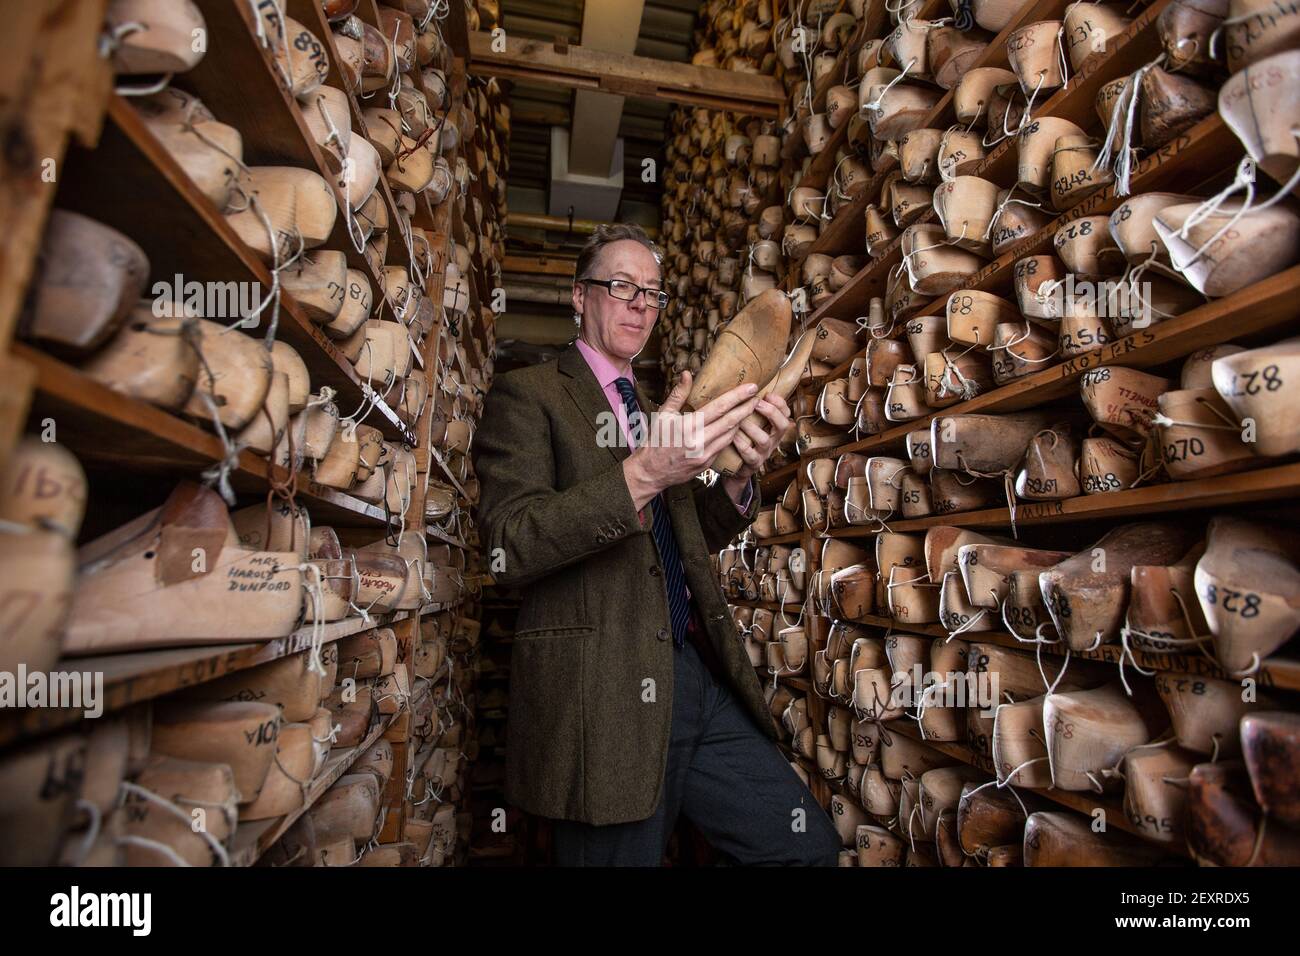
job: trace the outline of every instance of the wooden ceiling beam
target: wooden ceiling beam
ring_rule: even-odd
[[[576,259],[544,255],[526,256],[507,252],[502,263],[503,274],[547,275],[572,277],[574,274]]]
[[[775,119],[786,95],[782,84],[773,77],[609,53],[570,45],[558,48],[551,42],[506,36],[504,52],[494,52],[492,35],[478,30],[469,36],[470,58],[474,73],[583,90],[592,90],[638,98],[688,104],[753,116]]]

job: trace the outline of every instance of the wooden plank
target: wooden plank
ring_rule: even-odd
[[[742,599],[729,599],[728,603],[739,606],[758,608],[779,612],[783,610],[797,612],[802,607],[802,603],[793,603],[787,602],[783,604],[777,602],[757,601]]]
[[[759,479],[761,492],[766,496],[771,491],[783,489],[796,474],[800,463],[796,461],[761,475]]]
[[[455,56],[468,62],[470,54],[470,32],[468,28],[466,4],[459,2],[448,2],[448,13],[443,17],[431,21],[431,25],[439,30]]]
[[[1106,824],[1147,840],[1145,834],[1128,820],[1119,798],[1092,793],[1062,790],[1057,788],[1035,789],[1017,787],[1090,817],[1099,808],[1105,811]],[[913,728],[909,720],[895,720],[884,726],[885,732],[896,733],[919,742],[937,751],[993,776],[994,770],[991,759],[960,744],[925,739],[919,729]],[[1171,856],[1189,855],[1184,844],[1159,844],[1168,847]]]
[[[1300,487],[1300,464],[1289,464],[1191,481],[1170,482],[1117,492],[1082,496],[1059,501],[1017,502],[1015,526],[1041,525],[1104,518],[1133,517],[1167,512],[1218,507],[1222,505],[1293,498]],[[1012,527],[1009,509],[1001,507],[970,512],[955,512],[912,519],[890,520],[889,528],[897,532],[920,531],[939,525],[957,525],[965,527]],[[830,531],[830,537],[874,537],[875,533],[864,527],[852,527]]]
[[[50,417],[55,423],[59,442],[72,450],[85,465],[119,470],[126,461],[134,472],[150,472],[197,480],[198,472],[225,458],[220,438],[170,413],[111,390],[57,359],[24,345],[14,345],[15,353],[36,371],[35,418]],[[307,471],[298,475],[296,489],[317,524],[385,526],[384,510],[339,491],[315,483]],[[243,451],[230,479],[236,492],[266,495],[273,474],[278,480],[287,480],[287,472],[249,451]]]
[[[1240,158],[1242,146],[1216,112],[1147,157],[1139,164],[1131,180],[1133,194],[1157,191],[1192,192],[1215,171]],[[1115,193],[1115,186],[1110,184],[1058,216],[1037,232],[1019,241],[974,275],[964,287],[1009,295],[1013,288],[1014,265],[1020,258],[1053,253],[1056,233],[1077,219],[1088,216],[1109,215],[1125,201]],[[938,315],[946,308],[947,296],[937,296],[916,314]]]
[[[801,540],[802,532],[797,531],[766,538],[756,539],[758,546],[766,546],[797,543]]]
[[[775,118],[786,97],[782,84],[773,77],[609,53],[571,45],[561,53],[551,42],[504,36],[504,52],[496,52],[492,35],[478,30],[469,36],[470,66],[474,73],[523,80],[533,83],[622,94],[627,96],[693,104],[748,115]]]
[[[105,713],[111,712],[220,677],[302,652],[310,647],[312,638],[309,625],[296,630],[286,637],[257,643],[211,645],[162,649],[65,659],[59,666],[65,670],[103,674],[104,688],[101,702]],[[0,746],[5,746],[67,726],[82,719],[83,710],[61,708],[40,708],[7,711],[0,715]],[[371,628],[385,626],[408,616],[409,612],[396,612],[391,615],[372,615],[369,622],[359,617],[325,624],[322,640],[328,643]]]
[[[782,684],[800,691],[805,694],[812,695],[813,691],[812,683],[809,678],[797,675],[774,675],[770,672],[765,664],[755,665],[761,683],[771,682],[775,676],[775,683]],[[783,745],[788,749],[789,744]]]
[[[1134,193],[1154,191],[1189,191],[1206,176],[1206,168],[1220,168],[1226,161],[1222,157],[1239,157],[1241,148],[1216,113],[1143,160],[1138,166],[1132,179]],[[1056,231],[1078,218],[1111,212],[1122,203],[1111,184],[1050,222],[1037,232],[1021,240],[970,278],[964,287],[1006,295],[1011,290],[1014,263],[1022,257],[1051,253]],[[825,316],[847,318],[865,311],[871,298],[884,296],[889,271],[902,259],[900,236],[878,257],[861,270],[829,300],[816,310],[810,322]],[[918,310],[917,315],[937,315],[946,307],[947,296],[936,296]],[[852,360],[848,360],[824,377],[812,381],[816,387],[847,374]],[[917,220],[923,223],[936,220],[932,210]]]
[[[269,59],[270,53],[261,49],[256,38],[256,11],[246,2],[232,3],[227,0],[203,0],[201,6],[209,36],[209,46],[221,55],[204,57],[183,79],[184,86],[198,95],[217,118],[240,129],[244,162],[249,165],[289,165],[314,170],[330,185],[339,210],[331,235],[322,248],[345,252],[349,266],[367,274],[378,293],[383,284],[365,256],[357,251],[347,234],[342,183],[328,168],[306,125],[300,105],[281,85]],[[331,71],[328,81],[343,89],[332,37],[317,3],[295,0],[286,11],[316,35],[328,52]],[[392,235],[387,254],[389,261],[409,266],[409,256],[400,236]],[[396,233],[395,206],[383,175],[377,186],[388,207],[392,233]],[[381,308],[386,319],[398,320],[385,299]],[[359,115],[353,102],[353,128],[359,127]]]
[[[816,189],[824,192],[829,186],[830,176],[837,163],[836,157],[847,141],[848,120],[846,119],[833,133],[830,139],[822,150],[813,157],[807,169],[797,183],[797,187]]]
[[[266,820],[240,822],[236,830],[230,855],[230,866],[251,867],[327,790],[343,776],[355,761],[382,737],[396,715],[389,715],[380,719],[362,742],[352,748],[332,750],[322,770],[313,780],[299,809],[285,816]]]
[[[1104,133],[1095,106],[1097,93],[1105,83],[1131,73],[1157,57],[1162,49],[1156,25],[1160,12],[1173,0],[1157,0],[1136,17],[1122,33],[1110,38],[1105,51],[1092,54],[1069,81],[1033,112],[1035,117],[1053,116],[1070,120],[1087,132]],[[1018,152],[1016,146],[1017,137],[1008,137],[992,150],[974,174],[1003,186],[1011,186],[1015,181]]]
[[[468,546],[464,541],[443,531],[439,528],[433,525],[427,525],[423,528],[426,536],[465,550]]]
[[[1141,668],[1163,672],[1184,673],[1236,682],[1240,679],[1228,673],[1203,654],[1154,654],[1134,648],[1125,663],[1126,668],[1132,668],[1134,659]],[[1277,690],[1300,691],[1300,660],[1286,657],[1270,657],[1264,661],[1260,669],[1254,676],[1261,687]],[[947,639],[950,633],[939,624],[904,624],[886,616],[866,615],[854,621],[882,628],[906,627],[907,632]],[[1030,654],[1034,653],[1038,646],[1018,640],[1009,633],[997,631],[970,631],[963,634],[962,639],[972,642],[989,643]],[[1118,665],[1126,653],[1119,644],[1106,644],[1090,651],[1069,651],[1072,658]],[[1045,655],[1064,658],[1065,652],[1059,645],[1043,644],[1040,651]]]
[[[831,457],[850,452],[862,453],[899,445],[910,431],[929,426],[936,416],[978,412],[989,413],[1021,410],[1072,394],[1085,371],[1107,364],[1147,369],[1186,356],[1202,348],[1262,332],[1284,328],[1294,321],[1294,304],[1300,289],[1300,265],[1229,295],[1069,360],[1023,377],[964,402],[938,410],[910,422],[902,423],[880,434],[817,453],[808,457]]]
[[[1002,32],[992,40],[984,53],[970,68],[987,67],[1005,67],[1007,63],[1005,46],[1007,36],[1023,24],[1040,20],[1057,19],[1069,0],[1038,0],[1033,3],[1026,3]],[[834,155],[847,141],[847,119],[835,133],[825,150],[817,155],[798,185],[824,190],[835,162]],[[880,36],[889,15],[882,6],[872,6],[863,22],[862,30],[850,47],[854,57],[866,39]],[[949,89],[919,128],[945,128],[952,124],[952,93]],[[818,112],[824,109],[825,95],[832,86],[841,81],[845,64],[837,58],[837,69],[818,86],[815,107]],[[947,0],[931,0],[914,16],[919,20],[934,19],[949,6]]]
[[[0,472],[5,468],[10,453],[22,432],[28,416],[36,374],[35,369],[28,363],[15,356],[8,354],[0,346],[0,381],[3,385],[0,389]]]
[[[819,253],[834,255],[860,253],[865,246],[855,243],[851,230],[861,227],[866,205],[875,201],[884,178],[897,164],[892,159],[886,167],[877,173],[859,198],[836,214],[835,221],[847,216],[846,221],[837,228],[834,221],[810,247],[808,254]],[[1006,38],[1022,25],[1040,20],[1055,19],[1067,4],[1067,0],[1038,0],[1038,3],[1027,3],[970,68],[991,67],[1006,67]],[[824,151],[815,158],[800,185],[825,190],[835,161],[834,156],[847,138],[847,119]],[[952,91],[948,89],[918,128],[945,128],[953,123]],[[917,17],[922,20],[934,18],[947,1],[926,3]],[[825,90],[819,88],[819,95],[824,103]],[[897,263],[896,258],[885,265],[886,269]],[[883,292],[883,279],[878,286]],[[831,158],[824,159],[828,152]]]
[[[502,264],[503,273],[570,276],[575,275],[576,259],[540,255],[533,257],[517,254],[507,254]]]

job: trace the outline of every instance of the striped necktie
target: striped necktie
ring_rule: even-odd
[[[671,522],[661,494],[651,500],[652,516],[652,531],[663,569],[669,605],[674,642],[679,648],[684,645],[690,614],[690,606],[684,570]],[[624,404],[633,437],[646,434],[641,418],[642,414],[631,381],[621,377],[614,381]]]

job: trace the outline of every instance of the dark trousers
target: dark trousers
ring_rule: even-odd
[[[740,865],[836,865],[840,841],[830,819],[772,741],[762,733],[728,688],[716,680],[691,642],[676,650],[670,746],[662,797],[654,813],[647,820],[604,826],[555,820],[554,837],[557,863],[562,866],[659,866],[680,812],[704,834],[712,846]]]

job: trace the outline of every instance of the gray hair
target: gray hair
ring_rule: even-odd
[[[649,250],[662,267],[663,254],[640,225],[632,223],[599,224],[593,233],[581,250],[576,261],[575,272],[575,282],[591,277],[596,260],[602,248],[615,242],[628,240],[638,242]]]

